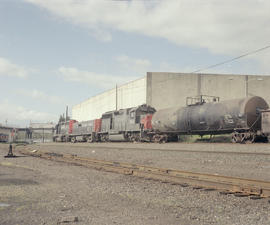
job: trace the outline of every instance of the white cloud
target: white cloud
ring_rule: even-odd
[[[66,100],[62,97],[57,96],[49,95],[41,91],[35,89],[31,90],[20,89],[16,91],[18,94],[23,95],[27,97],[31,97],[31,98],[36,100],[50,103],[55,104],[62,104],[66,102]]]
[[[98,40],[105,42],[110,42],[112,40],[112,36],[111,33],[106,31],[107,30],[99,29],[92,29],[92,32],[89,34]]]
[[[138,73],[143,73],[147,72],[147,71],[150,67],[151,66],[151,62],[147,59],[142,59],[132,58],[126,55],[120,55],[116,57],[116,61],[120,63],[120,65],[129,70]]]
[[[58,117],[55,115],[43,112],[36,111],[31,109],[28,109],[24,107],[13,104],[8,101],[2,101],[4,102],[0,102],[0,109],[1,107],[0,113],[1,123],[5,125],[5,120],[7,120],[9,124],[12,120],[12,124],[20,125],[21,126],[28,126],[30,121],[35,122],[46,122],[57,121]]]
[[[78,69],[73,67],[65,67],[63,66],[58,69],[58,72],[63,79],[68,81],[75,82],[85,83],[93,87],[97,87],[105,89],[112,88],[117,84],[122,84],[135,79],[135,77],[129,77],[131,76],[126,77],[120,76],[116,76],[104,74],[100,74],[93,72],[81,70]]]
[[[225,1],[221,0],[210,0],[206,1],[196,0],[189,0],[139,1],[119,1],[85,0],[81,1],[69,0],[24,0],[27,2],[43,7],[59,17],[76,24],[86,26],[91,29],[106,30],[115,29],[128,32],[134,32],[150,36],[165,38],[166,39],[177,44],[193,47],[208,48],[212,53],[231,54],[238,54],[250,49],[256,49],[269,43],[270,27],[268,26],[270,18],[270,1],[266,0],[229,0]]]
[[[32,69],[28,69],[21,66],[15,64],[4,58],[1,58],[0,56],[0,76],[12,76],[21,78],[25,78],[31,73],[35,70]]]

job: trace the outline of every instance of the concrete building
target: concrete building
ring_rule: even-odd
[[[50,142],[53,140],[53,136],[55,127],[55,124],[53,123],[30,123],[29,127],[29,131],[30,131],[29,135],[28,135],[30,139],[34,142]]]
[[[122,108],[126,108],[136,106],[145,103],[155,107],[157,110],[178,105],[179,106],[186,106],[186,97],[201,95],[207,95],[220,97],[220,100],[225,100],[250,96],[262,96],[270,105],[270,93],[269,89],[270,85],[270,76],[252,75],[217,74],[201,74],[179,73],[155,72],[148,72],[146,76],[142,78],[115,88],[93,97],[77,105],[72,108],[72,118],[81,121],[99,118],[104,112]]]
[[[56,124],[55,124],[51,122],[47,123],[30,123],[29,126],[30,129],[54,129]]]
[[[92,119],[100,118],[103,113],[109,111],[117,109],[126,108],[140,105],[146,103],[146,77],[136,80],[107,91],[95,96],[88,99],[79,104],[72,107],[72,119],[75,119],[79,121],[91,120]]]
[[[0,123],[0,134],[5,134],[9,135],[13,128],[12,127],[2,126]]]

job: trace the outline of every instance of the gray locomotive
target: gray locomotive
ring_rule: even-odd
[[[218,102],[218,98],[213,98],[212,102],[206,102],[200,95],[199,100],[194,102],[196,103],[189,104],[185,107],[176,107],[159,110],[153,115],[152,122],[153,129],[155,132],[154,139],[160,141],[165,141],[168,139],[174,139],[177,135],[184,134],[196,134],[202,136],[206,134],[221,134],[232,133],[232,142],[254,142],[256,138],[263,138],[263,135],[261,131],[261,112],[266,109],[268,109],[268,105],[264,99],[256,96],[239,99],[230,100]]]
[[[146,115],[152,115],[156,110],[150,106],[144,104],[137,107],[130,108],[107,112],[102,115],[101,121],[102,121],[101,125],[101,129],[99,135],[101,141],[140,141],[148,136],[148,130],[152,128],[142,124],[147,124],[142,122],[146,118],[150,118]]]
[[[65,142],[83,142],[87,141],[92,142],[119,141],[138,141],[149,138],[148,133],[152,128],[151,123],[152,114],[155,112],[155,109],[145,104],[135,107],[111,111],[104,113],[100,119],[91,120],[87,121],[79,122],[75,120],[72,120],[60,123],[56,125],[55,132],[53,139],[54,141]]]

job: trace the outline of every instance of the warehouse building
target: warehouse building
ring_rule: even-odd
[[[270,85],[270,76],[252,75],[217,74],[202,74],[180,73],[154,72],[148,72],[146,76],[140,79],[128,83],[107,91],[103,93],[90,98],[72,107],[72,118],[81,121],[93,119],[101,117],[102,113],[117,109],[132,107],[142,104],[149,104],[158,110],[169,107],[178,106],[186,106],[186,98],[201,95],[217,96],[221,100],[225,100],[250,96],[261,96],[270,104],[270,93],[269,89]]]

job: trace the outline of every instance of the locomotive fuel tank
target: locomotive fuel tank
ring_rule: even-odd
[[[194,134],[204,135],[205,134],[221,134],[230,133],[237,129],[248,129],[257,130],[261,129],[261,125],[260,110],[268,109],[268,105],[264,99],[256,96],[246,98],[229,100],[218,102],[200,103],[191,105],[184,107],[176,107],[159,110],[153,115],[152,122],[153,129],[158,132],[163,133]]]

